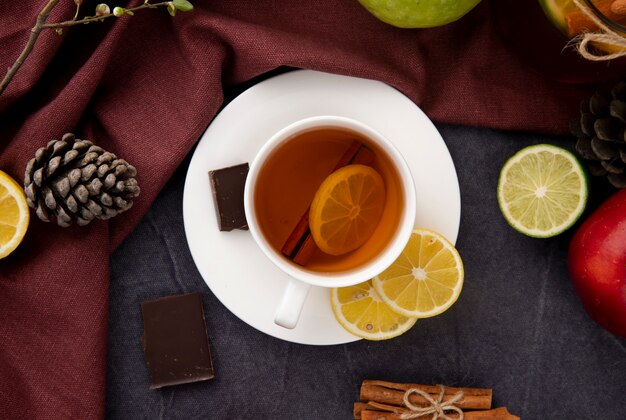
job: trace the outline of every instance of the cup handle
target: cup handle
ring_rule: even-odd
[[[290,279],[287,287],[283,295],[275,316],[274,323],[287,329],[291,329],[295,328],[299,318],[307,296],[311,287],[310,285],[295,279]]]

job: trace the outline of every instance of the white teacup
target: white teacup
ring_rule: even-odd
[[[414,228],[416,211],[416,195],[413,179],[405,160],[389,140],[373,129],[358,121],[343,117],[333,116],[317,116],[295,122],[279,131],[265,143],[251,163],[245,187],[244,206],[249,229],[255,241],[268,258],[279,268],[291,277],[275,316],[275,323],[286,328],[293,329],[296,325],[311,285],[330,288],[350,286],[366,281],[379,274],[391,265],[404,249]],[[335,128],[353,132],[366,139],[384,153],[397,172],[400,183],[400,189],[403,195],[404,207],[392,238],[380,252],[363,264],[350,270],[334,272],[323,272],[310,270],[291,261],[271,246],[259,225],[254,201],[256,184],[259,174],[268,158],[276,148],[291,140],[299,134],[308,131],[323,128]]]

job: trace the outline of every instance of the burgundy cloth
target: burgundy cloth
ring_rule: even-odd
[[[171,17],[163,10],[144,10],[133,16],[71,29],[61,36],[46,30],[5,93],[0,98],[0,167],[21,182],[26,163],[45,142],[71,130],[136,165],[142,193],[131,210],[112,221],[65,229],[41,222],[33,215],[25,241],[14,254],[0,262],[0,418],[94,418],[103,417],[107,331],[108,255],[140,220],[181,160],[185,157],[222,104],[224,89],[280,66],[299,67],[381,80],[395,87],[412,99],[435,121],[563,134],[585,91],[579,88],[552,83],[529,71],[503,45],[496,34],[487,3],[480,5],[463,19],[448,26],[426,30],[401,30],[377,21],[355,1],[194,0],[195,11]],[[0,1],[0,69],[10,66],[24,46],[36,15],[46,1]],[[48,21],[67,19],[74,15],[72,0],[61,0]],[[83,10],[93,10],[95,2],[85,1]],[[141,4],[144,0],[132,0],[131,5]]]

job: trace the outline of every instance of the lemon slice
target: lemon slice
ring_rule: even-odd
[[[573,225],[581,215],[585,207],[588,194],[587,177],[577,158],[567,150],[552,145],[542,144],[522,149],[509,159],[501,170],[498,188],[498,200],[502,213],[509,224],[518,231],[529,236],[543,238],[554,236],[564,231]]]
[[[353,286],[331,289],[331,304],[335,317],[345,330],[359,337],[370,340],[384,340],[399,336],[411,328],[415,323],[417,318],[404,316],[396,313],[383,302],[372,286],[370,281]]]
[[[309,223],[312,236],[317,246],[324,252],[331,255],[341,255],[359,248],[369,239],[376,228],[383,212],[385,204],[385,187],[383,179],[373,168],[358,164],[354,164],[340,168],[327,177],[319,187],[312,202],[309,214]]]
[[[372,284],[382,299],[394,311],[405,316],[423,318],[430,317],[440,314],[446,310],[457,300],[463,286],[464,272],[462,261],[458,252],[452,244],[440,234],[426,229],[415,229],[412,234],[403,252],[390,267],[372,280]]]
[[[6,173],[0,171],[0,259],[5,257],[11,253],[21,242],[26,232],[29,222],[29,211],[24,192],[21,186]]]

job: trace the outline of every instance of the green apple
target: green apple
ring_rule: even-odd
[[[368,11],[381,20],[396,27],[405,28],[425,28],[439,26],[452,22],[460,18],[468,12],[482,0],[358,0]]]

